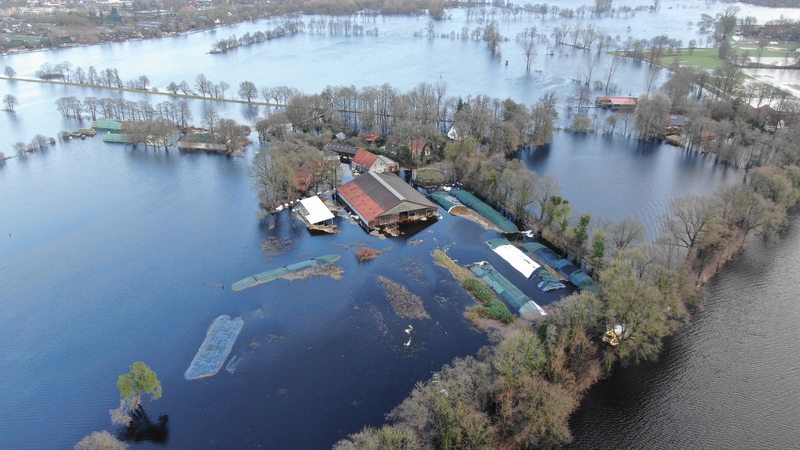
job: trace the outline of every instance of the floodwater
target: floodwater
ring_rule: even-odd
[[[134,361],[144,360],[160,375],[165,396],[146,406],[151,415],[170,414],[170,448],[230,447],[323,448],[368,424],[377,425],[414,385],[454,357],[472,354],[487,341],[462,315],[470,300],[428,255],[433,248],[445,248],[461,263],[487,259],[516,282],[521,279],[481,243],[495,235],[466,220],[446,216],[404,238],[381,240],[340,219],[340,235],[312,236],[285,212],[262,226],[256,218],[257,203],[246,176],[250,155],[236,159],[107,145],[98,138],[62,143],[23,159],[13,158],[0,169],[0,285],[0,324],[5,342],[0,357],[0,410],[0,448],[64,448],[95,430],[112,429],[107,411],[117,406],[116,377]],[[583,54],[558,48],[551,57],[542,49],[529,75],[513,40],[514,31],[534,24],[542,31],[564,23],[560,20],[510,23],[501,31],[512,39],[501,46],[507,66],[488,55],[483,42],[415,38],[428,24],[423,18],[378,18],[379,37],[336,37],[302,35],[220,55],[205,54],[216,39],[274,26],[261,22],[155,41],[131,42],[0,57],[0,64],[14,67],[19,76],[30,76],[45,62],[70,61],[74,66],[117,67],[125,80],[144,74],[160,89],[170,81],[193,80],[199,73],[234,86],[247,78],[260,86],[287,85],[311,94],[329,85],[378,86],[386,82],[402,92],[423,81],[446,80],[449,95],[507,97],[529,104],[551,89],[564,101]],[[615,219],[629,214],[643,222],[653,235],[669,201],[680,194],[704,193],[741,179],[739,171],[671,147],[641,144],[629,139],[559,133],[550,146],[521,151],[518,156],[539,173],[553,173],[575,210]],[[0,115],[0,149],[9,154],[12,143],[89,125],[58,116],[54,101],[61,96],[109,96],[103,91],[2,80],[0,89],[19,97],[17,113]],[[240,356],[234,374],[224,370],[212,378],[188,382],[182,377],[213,319],[222,314],[242,317],[246,324],[231,354]],[[229,285],[247,275],[334,251],[342,254],[343,279],[280,280],[234,294]],[[601,19],[598,24],[643,38],[666,32],[668,20],[692,20],[723,6],[663,1],[659,13],[637,13],[636,19]],[[394,314],[375,279],[379,273],[400,282],[421,297],[432,319],[409,321]],[[697,317],[716,318],[714,304],[727,304],[738,298],[741,290],[724,288],[731,280],[723,274],[711,285],[708,308]],[[645,89],[647,68],[629,62],[617,83],[639,94]],[[574,422],[581,446],[581,429],[595,430],[602,425],[602,414],[593,415],[589,399]],[[722,362],[759,356],[740,354],[763,346],[721,346]],[[222,116],[244,121],[253,113],[241,105],[214,105]],[[384,255],[369,264],[355,262],[354,251],[363,244],[381,250]],[[452,20],[435,24],[442,32],[480,25],[454,12]],[[771,316],[787,342],[791,313]],[[753,282],[753,298],[770,298],[771,286]],[[654,397],[684,398],[683,386],[675,385],[670,392],[654,391]],[[643,418],[645,430],[663,428],[662,415]],[[699,411],[694,417],[700,430],[704,420],[720,421],[720,417]],[[260,247],[270,236],[282,244],[280,253]],[[714,328],[690,342],[719,341]],[[740,390],[761,382],[744,372]],[[196,120],[209,102],[192,102]],[[763,256],[789,257],[768,246]],[[763,389],[779,393],[786,385],[773,383]],[[784,285],[787,295],[797,295],[796,283]],[[642,430],[618,427],[633,439]],[[728,421],[733,425],[750,417],[744,412]],[[403,329],[413,322],[412,344]],[[674,32],[691,35],[688,25]],[[732,395],[721,384],[719,396]],[[764,367],[783,367],[770,360]]]

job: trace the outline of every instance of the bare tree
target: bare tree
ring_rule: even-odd
[[[692,267],[698,247],[713,236],[713,229],[718,223],[716,204],[713,198],[702,196],[690,195],[674,199],[670,204],[668,216],[665,217],[665,230],[672,245],[686,249],[686,267]]]
[[[230,87],[230,86],[227,82],[223,81],[222,81],[214,86],[215,93],[215,97],[223,99],[225,98],[225,93]]]
[[[605,93],[608,94],[610,86],[614,80],[619,67],[622,61],[622,57],[615,54],[612,58],[611,62],[606,72],[605,81]]]
[[[202,122],[204,126],[208,129],[211,134],[214,134],[216,127],[220,120],[220,115],[212,108],[208,108],[210,109],[205,109],[202,113]]]
[[[273,93],[271,88],[265,86],[260,89],[260,93],[262,97],[266,103],[272,103],[271,101],[273,98]]]
[[[248,81],[244,81],[240,83],[238,93],[241,98],[249,103],[254,97],[258,95],[258,90],[253,82]]]
[[[28,147],[33,150],[38,151],[44,150],[47,146],[49,142],[47,138],[44,135],[38,134],[34,136],[34,137]]]
[[[16,142],[13,147],[15,152],[18,157],[23,158],[27,156],[28,150],[27,146],[22,142]]]
[[[195,83],[195,87],[200,94],[200,95],[204,97],[212,92],[212,84],[205,75],[201,73],[197,77]]]
[[[537,51],[536,49],[536,45],[533,39],[530,39],[523,42],[522,44],[526,62],[526,71],[531,71],[531,66],[536,56]]]
[[[182,81],[178,84],[177,89],[181,91],[183,95],[187,95],[191,94],[191,88],[187,82],[186,81]]]
[[[536,198],[535,200],[539,207],[538,221],[543,222],[545,217],[546,210],[546,206],[549,202],[551,197],[558,195],[560,192],[560,186],[558,182],[552,174],[546,174],[536,180]]]
[[[669,98],[660,92],[652,95],[645,95],[640,98],[634,111],[637,129],[642,138],[646,140],[651,140],[663,134],[664,126],[668,123],[671,106]]]
[[[498,26],[496,22],[492,21],[487,25],[483,31],[482,38],[486,43],[488,48],[494,56],[500,57],[499,43],[503,40],[503,38],[499,31]]]
[[[585,74],[585,79],[584,86],[590,86],[595,67],[597,62],[597,58],[593,52],[586,52],[585,69],[584,76]]]
[[[649,94],[653,89],[655,85],[655,81],[657,80],[660,73],[660,68],[652,64],[648,71],[647,82],[646,93]]]
[[[612,245],[617,249],[622,249],[635,246],[643,242],[646,234],[646,230],[642,224],[631,217],[625,216],[618,222],[614,224],[610,227],[610,237]]]
[[[18,103],[18,101],[17,97],[11,94],[8,94],[3,97],[4,110],[11,112],[15,112],[15,107]]]

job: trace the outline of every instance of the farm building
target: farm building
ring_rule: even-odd
[[[437,210],[437,206],[397,176],[392,174],[377,173],[369,171],[338,188],[338,195],[342,202],[358,217],[361,224],[367,230],[383,227],[389,227],[408,222],[423,221],[434,216]]]
[[[341,144],[327,143],[323,149],[324,151],[336,153],[340,157],[342,161],[349,161],[355,156],[359,149],[353,146],[345,144]]]
[[[384,156],[375,154],[364,149],[359,149],[352,161],[355,169],[360,172],[364,172],[371,171],[380,173],[391,172],[395,172],[399,171],[399,164],[396,162]]]
[[[117,133],[120,133],[123,127],[123,122],[117,120],[107,119],[103,119],[101,120],[96,120],[94,124],[94,128],[98,130],[105,131],[109,131]]]
[[[638,99],[635,97],[622,97],[602,96],[598,96],[596,100],[596,105],[597,107],[615,110],[631,111],[635,109]]]

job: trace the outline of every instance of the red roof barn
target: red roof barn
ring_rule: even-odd
[[[427,219],[434,216],[438,207],[424,196],[396,175],[372,172],[370,171],[339,187],[338,192],[339,197],[359,218],[363,226],[369,230],[379,227]]]

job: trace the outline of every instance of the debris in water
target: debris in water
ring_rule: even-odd
[[[236,369],[241,359],[239,355],[237,354],[232,357],[226,366],[226,371],[230,373],[231,374],[235,374]]]

